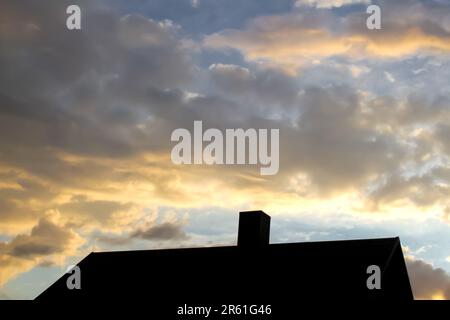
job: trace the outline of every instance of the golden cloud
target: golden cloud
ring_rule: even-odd
[[[206,36],[204,40],[205,47],[218,49],[229,48],[237,49],[243,53],[247,60],[254,61],[271,66],[276,65],[291,74],[295,74],[302,65],[316,60],[333,56],[344,55],[354,59],[368,58],[385,59],[402,57],[420,52],[437,53],[450,53],[450,34],[434,34],[427,31],[419,25],[404,25],[387,21],[382,30],[371,31],[366,29],[365,20],[360,17],[352,17],[343,21],[336,32],[331,26],[320,26],[300,14],[289,14],[291,15],[259,17],[251,21],[246,28],[242,30],[232,29],[223,31]]]
[[[71,230],[66,228],[59,223],[60,216],[55,212],[48,212],[45,217],[41,218],[29,233],[18,235],[8,242],[4,243],[0,243],[0,287],[8,281],[21,273],[25,272],[42,263],[50,264],[63,264],[67,256],[78,255],[77,249],[84,241],[78,234]]]

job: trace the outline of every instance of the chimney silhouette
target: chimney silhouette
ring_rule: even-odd
[[[249,248],[254,248],[267,246],[269,244],[270,228],[270,216],[262,211],[258,210],[259,211],[250,211],[240,212],[239,217],[238,242],[237,243],[238,247]]]

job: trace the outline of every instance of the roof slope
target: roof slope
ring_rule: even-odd
[[[39,296],[37,300],[72,299],[94,299],[100,297],[108,299],[157,301],[157,304],[169,303],[175,305],[189,301],[198,301],[223,304],[228,302],[248,301],[250,297],[260,304],[264,301],[292,301],[315,298],[326,299],[412,299],[412,293],[400,244],[399,238],[272,244],[259,248],[244,248],[235,246],[179,249],[127,251],[91,253],[78,264],[81,270],[81,290],[68,290],[66,284],[67,275],[63,276]],[[368,265],[378,265],[382,271],[381,290],[367,290],[366,281],[369,276],[366,272]]]

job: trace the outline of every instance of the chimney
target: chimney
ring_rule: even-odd
[[[264,211],[250,211],[240,212],[239,217],[238,242],[237,243],[238,247],[248,248],[263,247],[269,245],[270,227],[270,216],[263,212]]]

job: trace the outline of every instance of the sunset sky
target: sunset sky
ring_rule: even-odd
[[[141,1],[119,0],[72,1],[52,0],[4,0],[0,2],[0,299],[34,298],[64,273],[67,267],[94,251],[165,248],[236,244],[238,211],[261,209],[272,216],[271,243],[400,236],[415,297],[423,299],[450,299],[450,0],[411,0],[381,1],[359,0],[155,0]],[[171,132],[178,127],[192,130],[194,121],[201,120],[205,128],[274,128],[280,130],[280,165],[278,175],[262,176],[257,165],[174,165],[171,160]],[[366,7],[371,3],[381,6],[382,30],[368,30]],[[66,29],[66,7],[71,4],[80,5],[82,30]]]

